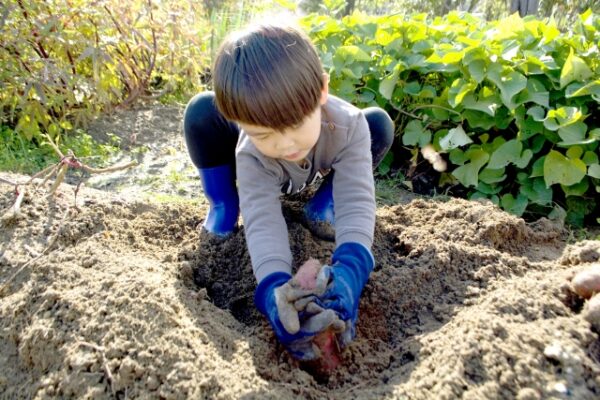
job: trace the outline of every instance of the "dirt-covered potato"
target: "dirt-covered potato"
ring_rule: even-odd
[[[600,294],[596,294],[589,300],[586,307],[585,316],[586,320],[592,324],[596,329],[600,329]]]
[[[580,296],[587,299],[591,297],[596,293],[600,293],[600,264],[595,264],[589,268],[582,271],[575,275],[572,281],[573,290]]]

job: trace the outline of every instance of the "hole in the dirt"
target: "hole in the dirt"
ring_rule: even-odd
[[[189,251],[185,255],[189,260],[192,270],[193,282],[197,287],[206,289],[209,300],[216,306],[231,313],[233,317],[245,325],[254,326],[260,323],[261,318],[253,303],[253,297],[256,284],[247,250],[243,232],[239,230],[226,240],[216,240],[205,233],[201,234],[199,246]]]
[[[395,236],[394,246],[394,250],[401,256],[408,256],[412,250],[412,246],[411,245],[401,241],[396,237]]]
[[[303,362],[299,364],[299,368],[307,373],[312,376],[316,383],[323,386],[327,386],[331,378],[331,375],[323,372],[317,362]]]
[[[235,299],[230,303],[229,309],[234,317],[236,319],[246,325],[251,326],[258,325],[259,321],[257,320],[258,316],[256,312],[252,296],[244,295],[243,297]]]
[[[571,290],[566,284],[561,289],[560,298],[563,303],[564,304],[575,313],[578,314],[581,312],[585,303],[584,299],[573,292]]]

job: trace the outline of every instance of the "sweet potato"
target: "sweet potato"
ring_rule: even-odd
[[[306,366],[318,376],[328,376],[340,363],[340,350],[337,342],[335,330],[331,327],[316,335],[313,340],[313,344],[317,346],[321,355],[319,359],[308,362]],[[321,263],[317,260],[313,259],[308,259],[299,269],[294,277],[294,281],[303,289],[315,289],[317,278],[318,273],[322,267]]]
[[[585,319],[593,325],[596,329],[600,329],[600,294],[595,294],[587,303],[584,313]]]
[[[309,259],[300,267],[294,277],[294,281],[303,289],[313,289],[316,287],[316,283],[317,275],[320,270],[322,266],[318,260],[314,259]]]
[[[595,264],[590,267],[576,274],[572,281],[572,286],[575,293],[582,297],[587,299],[591,298],[594,294],[600,292],[600,264]]]

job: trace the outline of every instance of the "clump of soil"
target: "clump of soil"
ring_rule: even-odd
[[[47,200],[41,192],[25,198],[21,218],[3,221],[0,236],[0,398],[278,398],[349,398],[478,399],[485,398],[528,399],[561,398],[594,399],[600,396],[599,338],[581,315],[581,307],[565,285],[574,272],[599,259],[600,243],[591,241],[567,247],[561,227],[544,219],[530,225],[490,204],[462,200],[417,199],[403,205],[378,208],[374,253],[377,265],[362,295],[357,338],[342,354],[342,364],[324,383],[309,374],[278,345],[265,321],[252,305],[255,284],[242,230],[225,242],[210,241],[198,228],[207,210],[202,206],[183,204],[164,205],[122,199],[115,195],[91,189],[80,191],[76,210],[72,186],[62,185],[55,199]],[[303,199],[295,199],[284,206],[296,268],[310,257],[328,262],[335,244],[314,238],[303,225],[298,211]],[[14,202],[13,187],[0,183],[0,214]]]

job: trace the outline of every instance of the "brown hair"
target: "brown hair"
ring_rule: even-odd
[[[244,31],[237,32],[227,38],[220,47],[213,69],[213,83],[217,108],[228,119],[236,121],[280,130],[298,125],[304,118],[315,110],[319,103],[324,82],[323,69],[315,48],[308,37],[300,30],[290,26],[258,25]]]

